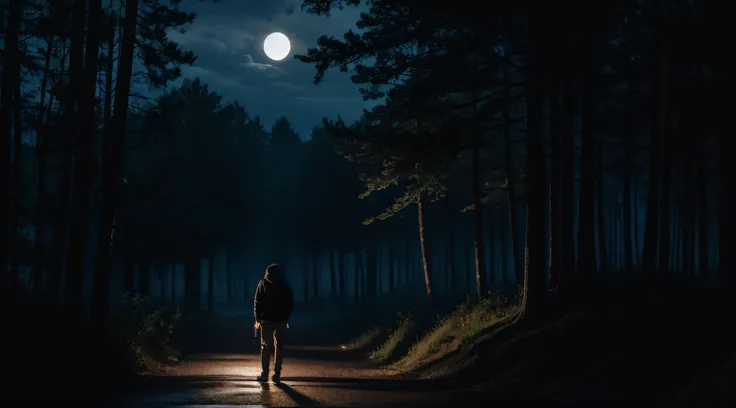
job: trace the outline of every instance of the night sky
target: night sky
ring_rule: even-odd
[[[361,10],[353,7],[335,11],[329,18],[309,15],[300,9],[301,0],[221,0],[216,3],[190,0],[181,4],[182,9],[197,12],[197,17],[184,33],[171,32],[169,37],[184,48],[193,51],[198,58],[194,66],[183,67],[184,78],[198,77],[214,91],[224,96],[224,101],[238,100],[252,116],[259,115],[268,130],[277,117],[287,116],[302,139],[307,139],[313,126],[319,123],[322,117],[335,118],[339,113],[348,123],[358,118],[365,104],[348,74],[335,71],[329,73],[319,86],[313,85],[314,67],[295,60],[293,55],[306,53],[307,47],[314,47],[319,36],[324,35],[340,37],[348,30],[354,27]],[[293,47],[290,55],[282,61],[273,61],[267,58],[262,49],[263,39],[273,31],[284,32],[289,38]],[[180,80],[172,84],[178,87]]]

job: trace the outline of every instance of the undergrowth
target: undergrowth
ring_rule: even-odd
[[[380,337],[382,333],[380,327],[373,327],[367,331],[350,341],[340,345],[340,347],[344,349],[357,350],[363,350],[375,344]]]
[[[467,301],[462,304],[451,313],[441,318],[436,325],[417,341],[402,358],[392,364],[392,367],[404,371],[411,371],[428,360],[438,359],[454,351],[463,344],[473,339],[490,327],[499,322],[515,315],[518,311],[518,305],[510,300],[499,295],[493,295],[475,304]]]
[[[390,363],[396,360],[404,350],[410,343],[411,339],[416,333],[418,329],[418,325],[415,319],[412,315],[405,315],[399,314],[399,320],[394,328],[388,336],[387,340],[372,353],[370,357],[373,361],[383,364]]]

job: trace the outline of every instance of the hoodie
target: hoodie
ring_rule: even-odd
[[[293,293],[290,286],[283,277],[279,264],[272,264],[267,267],[264,277],[259,281],[254,298],[254,316],[257,322],[287,322],[291,315],[293,308]]]

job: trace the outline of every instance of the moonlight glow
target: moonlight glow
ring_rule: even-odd
[[[264,41],[263,48],[266,56],[273,60],[278,61],[282,60],[288,56],[291,48],[290,42],[287,36],[279,32],[275,32],[268,35]]]

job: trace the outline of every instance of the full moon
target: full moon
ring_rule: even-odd
[[[263,47],[265,53],[267,57],[273,60],[278,61],[282,60],[287,57],[291,49],[290,42],[287,36],[279,32],[275,32],[268,35],[264,40]]]

